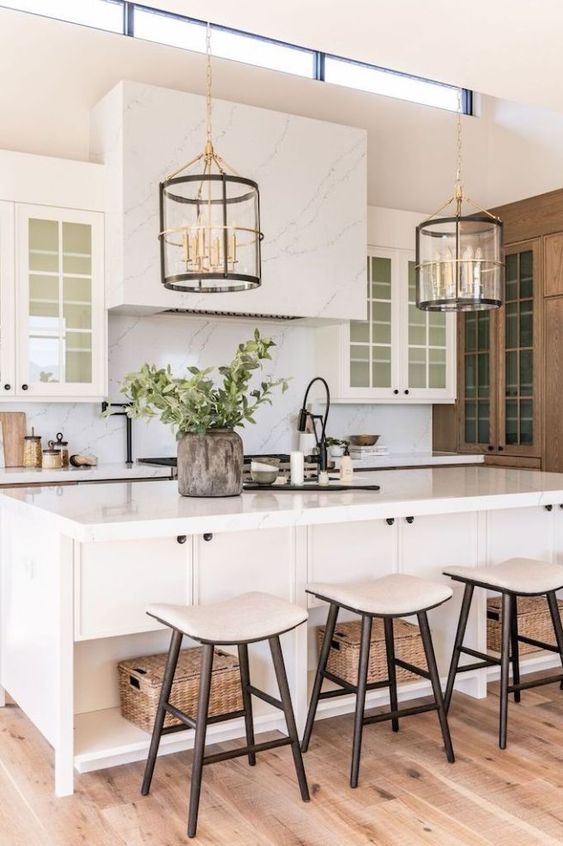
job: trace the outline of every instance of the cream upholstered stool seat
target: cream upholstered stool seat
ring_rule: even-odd
[[[164,604],[154,604],[148,607],[146,613],[163,623],[201,642],[211,642],[224,645],[261,640],[289,631],[307,620],[307,612],[302,608],[270,594],[259,592],[249,592],[211,605],[191,606]]]
[[[563,664],[563,631],[555,592],[563,587],[563,566],[528,558],[512,558],[495,565],[474,567],[447,567],[443,573],[465,585],[459,620],[445,695],[446,710],[450,707],[456,675],[461,672],[499,665],[501,673],[500,691],[499,744],[501,749],[506,748],[507,738],[508,695],[513,692],[515,701],[519,703],[521,690],[558,681],[563,685],[563,674],[539,678],[520,683],[519,648],[520,642],[558,653]],[[475,587],[498,591],[502,594],[501,613],[501,649],[500,658],[463,646],[473,593]],[[535,596],[546,595],[555,637],[556,645],[544,643],[518,634],[517,596]],[[459,662],[462,654],[478,658],[478,662],[460,666]],[[513,683],[509,684],[510,662],[512,666]]]
[[[203,765],[245,755],[252,767],[256,762],[256,753],[285,745],[291,745],[297,777],[303,801],[308,801],[309,794],[279,636],[307,621],[307,611],[278,597],[258,592],[250,592],[207,606],[187,606],[168,604],[155,604],[148,607],[147,613],[173,630],[142,786],[143,796],[149,792],[162,734],[178,730],[178,726],[164,727],[164,720],[167,713],[179,720],[183,727],[195,729],[188,827],[188,837],[194,837],[196,833]],[[208,712],[214,650],[215,645],[236,645],[238,649],[243,707],[240,711],[209,717]],[[203,644],[197,716],[193,717],[177,709],[169,701],[182,640],[185,635]],[[248,644],[268,639],[280,696],[279,700],[252,685],[250,681]],[[205,756],[207,724],[241,717],[245,719],[246,745],[241,748]],[[252,695],[284,711],[288,736],[260,743],[255,743],[252,710]]]
[[[427,615],[427,611],[450,599],[453,592],[448,585],[404,574],[394,574],[367,582],[344,584],[315,583],[308,585],[307,592],[329,603],[329,611],[311,698],[302,746],[304,753],[308,749],[319,700],[354,692],[356,699],[350,784],[355,788],[358,784],[363,726],[369,723],[391,720],[394,732],[399,730],[399,718],[432,710],[438,712],[447,759],[453,763],[454,756]],[[327,665],[338,614],[341,608],[358,613],[361,617],[362,624],[357,685],[352,684],[328,671]],[[394,648],[393,619],[417,614],[428,669],[417,667],[396,657]],[[396,676],[397,665],[431,681],[434,697],[434,703],[399,709]],[[374,618],[383,618],[387,664],[387,680],[368,683],[368,676],[372,623]],[[365,700],[367,691],[388,686],[390,698],[390,712],[365,717]],[[325,678],[337,685],[337,689],[321,690]]]

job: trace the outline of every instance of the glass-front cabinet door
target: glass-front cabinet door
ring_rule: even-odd
[[[493,375],[496,371],[496,361],[495,332],[497,315],[492,311],[466,312],[460,316],[459,353],[460,363],[458,378],[458,387],[462,412],[460,441],[462,450],[473,452],[493,452],[496,447],[496,405],[494,391],[491,385]]]
[[[102,214],[18,204],[16,222],[18,281],[16,301],[18,334],[16,393],[31,397],[52,397],[93,398],[102,397],[105,392],[105,318],[103,304],[103,281]]]
[[[455,318],[442,312],[429,312],[418,309],[416,305],[416,266],[414,258],[402,252],[400,259],[401,279],[406,280],[408,287],[406,307],[402,314],[401,325],[403,333],[402,347],[406,356],[403,379],[404,385],[403,391],[414,399],[424,399],[430,395],[435,403],[441,399],[453,401],[455,397]]]
[[[399,313],[396,251],[374,248],[367,257],[367,305],[365,321],[349,321],[349,341],[347,353],[350,393],[361,399],[391,398],[398,395],[399,375],[398,334],[398,317]]]
[[[15,314],[14,309],[15,279],[14,204],[9,202],[0,202],[0,396],[12,397],[15,393]]]
[[[501,353],[499,357],[499,428],[498,449],[507,453],[537,456],[541,456],[540,371],[542,334],[541,329],[541,265],[539,240],[518,243],[505,249],[505,303],[499,314],[499,342]]]

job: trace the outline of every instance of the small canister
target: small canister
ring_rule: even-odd
[[[43,469],[61,469],[62,466],[61,461],[61,451],[55,447],[55,442],[51,440],[48,443],[48,449],[44,449],[42,453],[42,465]]]
[[[23,466],[30,468],[40,468],[42,464],[41,436],[36,436],[33,427],[32,428],[31,435],[25,436],[24,441]]]
[[[55,447],[60,450],[61,456],[61,467],[69,467],[69,455],[68,442],[63,439],[64,437],[62,432],[58,432],[56,436],[56,442]]]

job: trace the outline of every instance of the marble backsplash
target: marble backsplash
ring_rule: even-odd
[[[110,397],[113,402],[120,399],[119,385],[124,375],[139,368],[144,362],[153,362],[162,366],[169,363],[178,375],[189,365],[208,366],[222,364],[230,360],[238,343],[250,337],[258,324],[261,333],[274,338],[273,360],[264,369],[264,373],[292,377],[288,391],[274,395],[272,406],[265,406],[256,413],[257,424],[240,430],[247,453],[288,451],[297,447],[297,416],[306,386],[314,374],[314,334],[310,327],[297,324],[271,323],[212,317],[172,316],[136,317],[114,313],[109,316],[109,357]],[[32,425],[45,441],[63,430],[71,451],[93,454],[103,463],[124,461],[125,455],[125,421],[122,417],[102,418],[99,405],[84,403],[61,403],[4,405],[3,410],[26,410],[29,430]],[[397,452],[421,452],[431,450],[431,406],[332,405],[327,432],[336,437],[356,432],[380,433],[382,444]],[[175,454],[175,439],[172,431],[157,420],[133,422],[133,457]]]

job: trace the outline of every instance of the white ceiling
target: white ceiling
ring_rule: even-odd
[[[150,5],[309,47],[470,88],[480,92],[524,103],[532,103],[563,111],[563,88],[560,84],[563,71],[563,0],[411,0],[287,0],[275,4],[267,0],[149,0]]]

